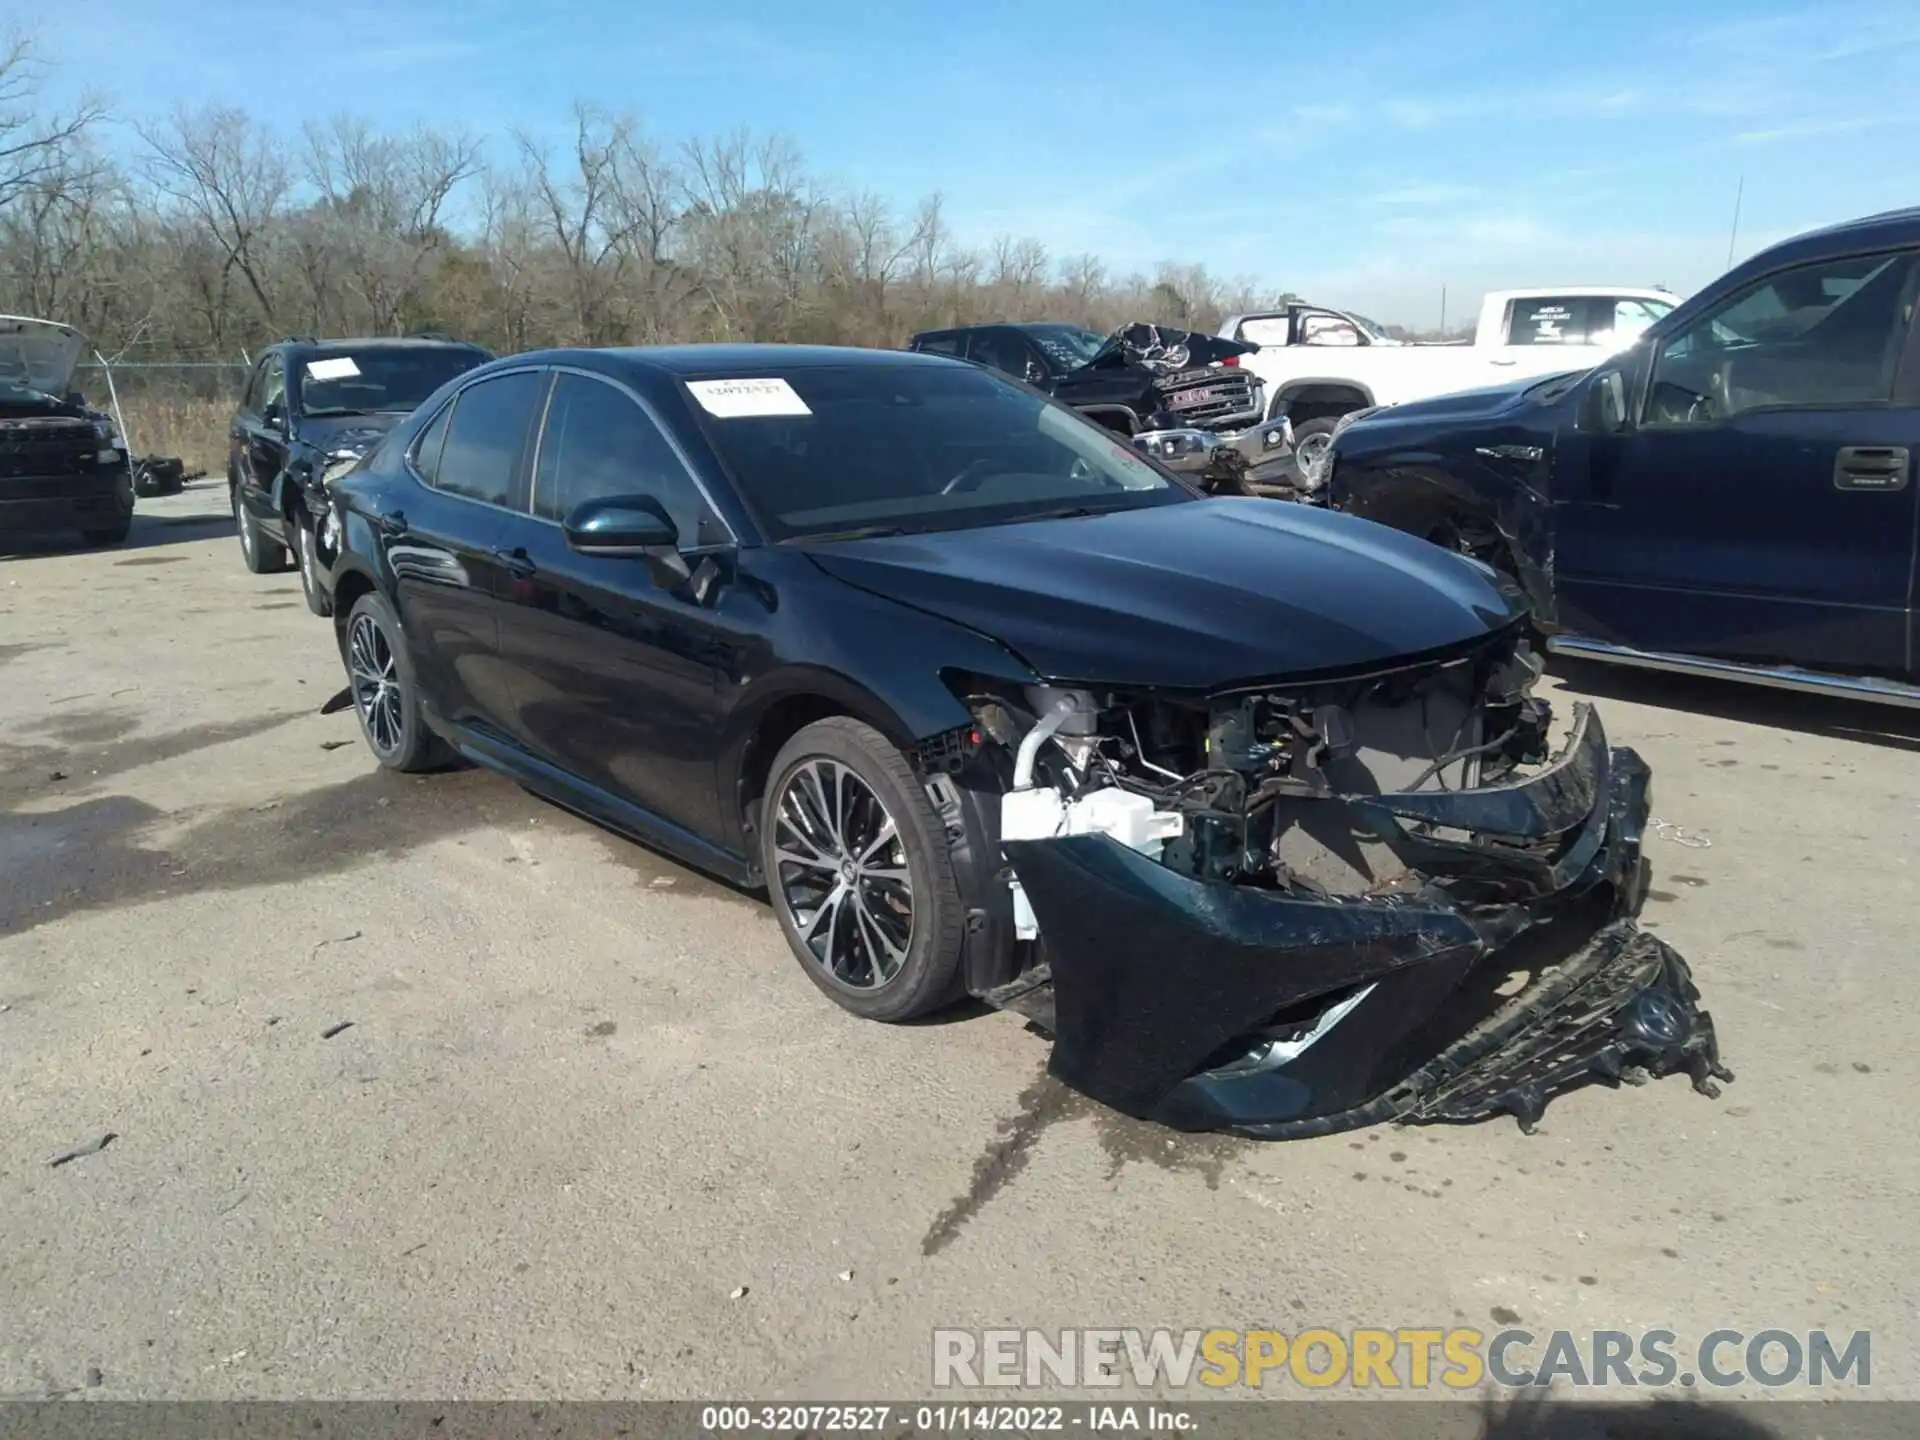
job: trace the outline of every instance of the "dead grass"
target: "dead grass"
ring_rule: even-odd
[[[136,455],[179,456],[185,463],[188,475],[202,471],[217,478],[226,475],[227,441],[234,403],[198,398],[141,397],[127,399],[122,407],[129,431],[128,440]]]

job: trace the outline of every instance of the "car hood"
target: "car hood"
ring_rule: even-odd
[[[842,581],[968,627],[1009,647],[1046,680],[1206,691],[1244,682],[1351,670],[1457,646],[1506,627],[1524,608],[1515,591],[1488,568],[1383,526],[1331,512],[1264,499],[1224,498],[1091,516],[903,536],[817,543],[803,547],[821,568]]]
[[[322,417],[303,417],[300,422],[301,439],[316,449],[330,455],[346,452],[360,455],[369,450],[407,415],[403,412],[379,412],[365,415]]]
[[[1563,375],[1583,373],[1575,370],[1545,375],[1535,374],[1513,381],[1380,408],[1369,412],[1361,423],[1377,423],[1385,421],[1453,418],[1470,419],[1494,416],[1520,407],[1529,392]]]
[[[17,316],[0,316],[0,383],[9,383],[63,399],[71,392],[72,382],[84,345],[83,336],[71,327],[51,321]]]

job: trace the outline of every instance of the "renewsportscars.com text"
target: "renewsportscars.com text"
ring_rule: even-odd
[[[1301,1386],[1311,1388],[1468,1390],[1487,1384],[1513,1389],[1565,1385],[1579,1388],[1871,1386],[1871,1333],[1720,1329],[1687,1343],[1671,1330],[1532,1331],[1513,1327],[1491,1334],[1466,1327],[1332,1330],[1085,1330],[941,1329],[933,1333],[933,1385],[938,1388],[1148,1388]]]

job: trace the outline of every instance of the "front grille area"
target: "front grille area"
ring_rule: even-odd
[[[1156,381],[1156,387],[1166,399],[1168,407],[1183,423],[1201,427],[1218,426],[1227,421],[1252,421],[1258,419],[1258,403],[1255,397],[1255,379],[1250,373],[1236,368],[1222,367],[1183,371]]]
[[[93,456],[100,444],[89,421],[60,419],[0,422],[0,479],[45,476],[65,476],[94,470]]]

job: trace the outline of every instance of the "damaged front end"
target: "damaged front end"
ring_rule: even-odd
[[[1530,1130],[1554,1095],[1581,1084],[1684,1072],[1706,1094],[1730,1077],[1684,960],[1633,922],[1646,893],[1641,839],[1648,812],[1649,770],[1632,749],[1610,747],[1597,714],[1582,704],[1557,742],[1548,704],[1530,694],[1540,669],[1518,625],[1455,653],[1343,678],[1246,686],[1204,696],[1043,686],[967,694],[984,739],[1003,765],[999,839],[1026,963],[1020,977],[986,996],[1054,1033],[1053,1074],[1113,1108],[1188,1130],[1222,1128],[1276,1140],[1388,1121],[1467,1121],[1509,1112]]]

